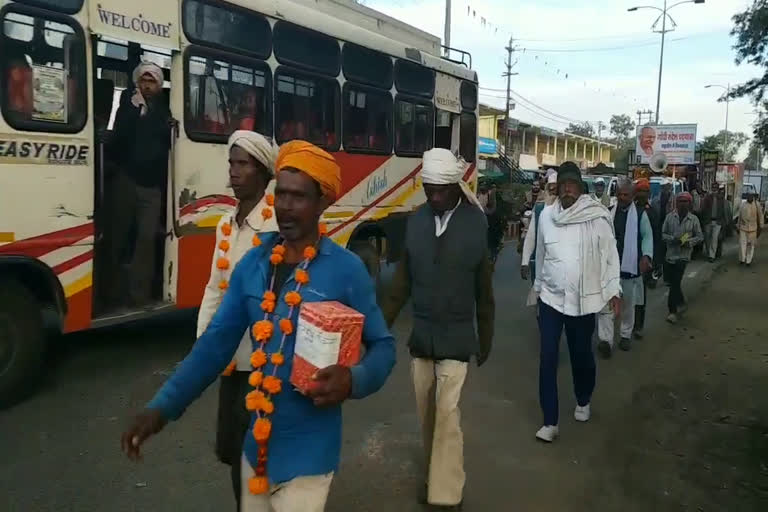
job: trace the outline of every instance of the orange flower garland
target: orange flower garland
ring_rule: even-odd
[[[295,289],[286,293],[283,300],[289,309],[288,314],[277,322],[282,336],[278,350],[269,356],[272,367],[271,375],[264,375],[262,369],[267,363],[266,345],[275,334],[274,321],[270,316],[274,313],[277,301],[277,295],[274,291],[276,269],[273,269],[269,290],[264,293],[261,307],[264,312],[264,318],[254,323],[251,331],[258,348],[252,353],[251,364],[255,369],[249,377],[249,384],[255,389],[246,396],[246,406],[248,410],[256,413],[257,417],[252,430],[252,434],[258,445],[258,457],[253,477],[248,482],[249,491],[253,494],[266,494],[269,490],[269,482],[266,471],[268,444],[271,433],[272,423],[266,416],[274,413],[276,403],[270,398],[282,392],[282,380],[276,376],[279,367],[285,364],[283,350],[287,337],[294,333],[294,325],[291,319],[302,300],[299,291],[302,285],[309,283],[310,277],[306,269],[317,254],[317,250],[312,246],[308,246],[303,253],[304,261],[295,271],[294,277],[297,284]],[[283,262],[286,249],[279,243],[272,250],[270,257],[271,264],[276,267]],[[272,207],[274,199],[268,196],[267,201]]]
[[[267,194],[265,197],[266,204],[271,207],[274,206],[275,200],[275,196],[272,194]]]

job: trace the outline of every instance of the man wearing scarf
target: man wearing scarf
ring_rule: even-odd
[[[197,321],[197,338],[201,337],[210,323],[223,298],[226,288],[223,284],[230,282],[233,269],[252,247],[254,237],[261,233],[279,231],[266,196],[274,194],[275,183],[273,179],[277,149],[271,141],[254,131],[236,131],[229,138],[229,163],[228,182],[237,200],[237,206],[231,214],[222,216],[217,228],[210,277],[203,296]],[[242,442],[250,421],[250,414],[245,407],[245,396],[251,390],[248,381],[251,370],[250,359],[252,350],[250,334],[246,329],[233,359],[235,367],[220,378],[216,442],[216,454],[220,461],[231,466],[231,477],[236,500],[239,504],[241,491],[241,464]],[[217,266],[221,257],[226,257],[229,264],[224,270]],[[270,216],[264,216],[264,210],[270,210]]]
[[[467,165],[447,150],[436,148],[426,152],[423,158],[422,179],[427,200],[408,220],[404,253],[399,263],[389,292],[382,308],[387,322],[390,327],[408,299],[413,299],[413,328],[408,344],[412,358],[411,369],[418,412],[423,432],[427,471],[425,493],[419,500],[443,510],[457,510],[461,508],[465,478],[463,463],[463,441],[458,404],[470,359],[475,356],[478,366],[484,364],[490,353],[493,334],[495,308],[491,278],[492,270],[486,241],[487,223],[479,201],[463,179]]]
[[[267,292],[275,293],[274,310],[271,320],[273,335],[266,340],[263,352],[272,356],[258,365],[263,375],[276,376],[282,383],[282,390],[271,398],[274,408],[269,417],[271,424],[266,455],[256,440],[255,423],[258,411],[252,412],[250,425],[243,442],[241,512],[323,512],[334,472],[338,469],[342,437],[341,404],[346,400],[363,398],[379,390],[392,370],[395,358],[394,343],[377,303],[373,284],[365,267],[358,257],[320,234],[318,223],[323,211],[337,199],[341,188],[340,169],[331,155],[308,142],[294,141],[282,145],[276,161],[275,209],[280,234],[261,234],[261,244],[248,252],[236,266],[221,304],[192,350],[121,438],[122,449],[132,459],[139,458],[142,442],[162,429],[168,421],[178,419],[184,411],[217,377],[234,358],[244,332],[266,316],[260,305]],[[305,278],[309,280],[301,290],[300,302],[338,301],[365,315],[362,333],[365,354],[358,364],[350,368],[335,364],[319,370],[313,377],[314,385],[306,396],[294,390],[289,383],[296,339],[296,329],[284,330],[280,321],[287,318],[295,325],[298,308],[292,310],[285,297]],[[304,278],[296,272],[299,263],[306,267]],[[281,261],[270,262],[274,254],[282,254]],[[223,508],[208,504],[208,508]]]
[[[678,322],[678,315],[684,312],[687,308],[681,285],[687,264],[691,259],[693,248],[705,239],[698,219],[691,211],[692,197],[688,192],[682,192],[677,196],[676,205],[676,210],[669,214],[664,221],[662,229],[662,238],[667,248],[665,253],[664,274],[669,281],[670,287],[668,298],[668,313],[667,321],[673,324]]]
[[[114,133],[107,149],[108,155],[119,167],[114,180],[111,259],[115,267],[112,278],[114,282],[108,288],[113,291],[112,306],[127,305],[131,307],[144,306],[151,302],[156,266],[156,241],[162,215],[162,195],[167,179],[172,120],[167,102],[162,94],[164,78],[162,69],[154,63],[143,62],[133,71],[134,90],[127,89],[121,97],[114,125]],[[131,269],[127,280],[130,284],[128,305],[123,302],[119,263],[126,250],[133,245]],[[135,245],[129,238],[135,227]]]
[[[539,298],[540,363],[539,384],[540,403],[544,418],[544,423],[535,436],[540,440],[551,443],[559,434],[559,411],[557,381],[560,337],[565,328],[569,350],[577,405],[574,414],[576,421],[588,421],[591,414],[591,398],[595,386],[596,370],[591,342],[595,327],[595,314],[599,312],[610,302],[614,314],[618,315],[621,303],[620,268],[610,211],[589,195],[583,194],[584,186],[579,168],[574,162],[564,162],[557,173],[558,198],[553,205],[543,209],[539,220],[536,262],[537,273],[534,288]]]
[[[652,269],[653,247],[653,233],[649,218],[644,210],[639,210],[634,202],[634,184],[627,179],[621,179],[617,189],[617,203],[611,210],[619,260],[623,304],[621,313],[620,348],[625,351],[630,350],[635,322],[635,306],[645,304],[645,298],[642,276]],[[608,305],[598,316],[598,351],[606,359],[611,357],[614,343],[614,313]]]

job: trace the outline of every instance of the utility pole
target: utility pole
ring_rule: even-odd
[[[638,126],[642,126],[643,124],[643,117],[647,115],[648,117],[648,123],[651,120],[654,113],[652,110],[647,109],[645,110],[639,110],[636,112],[638,116]]]
[[[445,56],[448,57],[450,56],[451,39],[451,0],[445,0],[445,15],[444,36]]]
[[[513,46],[513,37],[510,35],[509,44],[505,49],[507,52],[506,71],[503,76],[506,76],[507,80],[506,93],[505,127],[505,149],[504,153],[507,158],[509,157],[510,149],[509,150],[510,143],[509,128],[510,124],[509,120],[510,114],[511,80],[513,74],[511,70],[514,64],[512,62],[512,55],[515,50]]]
[[[597,125],[598,133],[598,162],[594,163],[596,164],[602,161],[601,144],[601,140],[602,130],[606,127],[602,121],[598,121]]]

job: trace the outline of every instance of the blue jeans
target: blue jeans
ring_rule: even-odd
[[[596,366],[592,346],[592,339],[596,323],[594,314],[575,317],[565,315],[539,300],[539,328],[541,340],[540,355],[539,396],[544,418],[544,425],[557,425],[559,418],[557,375],[560,338],[564,327],[565,329],[571,363],[574,388],[578,405],[583,406],[590,403],[596,380]]]

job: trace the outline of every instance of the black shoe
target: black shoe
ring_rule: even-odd
[[[740,266],[744,266],[746,263],[744,261],[740,261],[739,264]]]
[[[714,263],[715,259],[716,258],[709,257],[711,258],[708,258],[709,263]]]
[[[610,359],[612,355],[612,348],[608,342],[604,341],[599,341],[597,348],[602,358],[606,359]]]
[[[750,268],[752,264],[751,263],[747,263],[746,265],[749,269]]]
[[[619,345],[622,351],[629,351],[631,348],[631,339],[629,338],[621,338]]]

